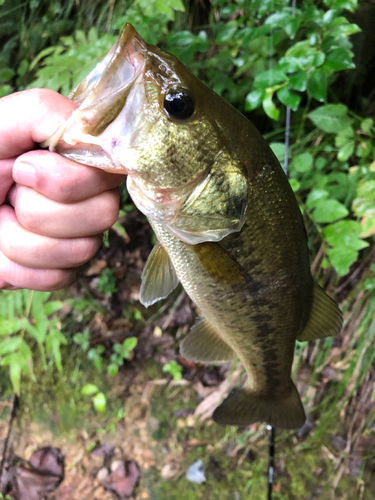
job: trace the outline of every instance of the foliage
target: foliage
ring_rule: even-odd
[[[123,364],[125,360],[132,359],[134,350],[137,344],[137,337],[129,337],[124,340],[122,344],[117,343],[113,345],[113,351],[110,357],[110,363],[108,364],[107,371],[109,375],[113,377],[117,374],[118,370]],[[90,332],[87,330],[82,333],[74,334],[73,341],[81,347],[82,351],[87,353],[87,357],[94,365],[98,372],[102,372],[103,368],[103,356],[105,352],[104,346],[100,345],[94,347],[90,347]]]
[[[130,337],[126,339],[122,344],[115,344],[113,347],[113,353],[110,357],[110,363],[108,367],[108,371],[109,375],[114,376],[117,374],[119,368],[124,362],[124,360],[131,359],[133,355],[133,351],[137,344],[137,337]]]
[[[62,301],[47,301],[51,293],[23,290],[14,292],[2,291],[0,305],[0,366],[8,366],[13,389],[19,395],[21,391],[21,374],[27,375],[34,381],[33,363],[36,357],[42,363],[43,369],[47,369],[47,363],[52,363],[61,373],[62,365],[60,346],[68,343],[61,331],[61,324],[55,313],[64,306]],[[36,346],[38,354],[34,351]]]
[[[97,285],[99,290],[104,293],[110,295],[116,292],[117,290],[116,283],[116,279],[114,275],[114,271],[110,269],[105,269],[101,274],[99,278],[98,277],[98,281]]]
[[[173,360],[163,365],[163,372],[165,372],[170,373],[175,381],[178,381],[182,379],[182,366],[178,364],[175,360]]]
[[[353,115],[343,104],[332,104],[319,107],[307,115],[317,128],[293,148],[294,155],[290,168],[291,185],[300,201],[307,216],[311,219],[321,239],[327,260],[322,265],[328,267],[328,260],[338,273],[343,276],[348,273],[351,265],[357,260],[359,251],[369,246],[375,232],[375,205],[374,201],[375,169],[375,129],[371,119],[362,119]],[[306,154],[306,144],[314,144]]]
[[[103,392],[101,392],[97,386],[93,384],[87,384],[82,387],[81,392],[82,395],[88,395],[92,397],[92,401],[93,405],[97,412],[104,413],[106,409],[106,397]]]

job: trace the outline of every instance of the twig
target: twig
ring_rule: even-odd
[[[12,428],[19,406],[19,396],[15,393],[11,405],[12,405],[8,423],[8,428],[7,435],[4,442],[3,452],[0,465],[0,489],[1,493],[5,493],[1,490],[3,489],[2,484],[2,480],[3,472],[6,460],[6,457],[8,449],[9,441]]]

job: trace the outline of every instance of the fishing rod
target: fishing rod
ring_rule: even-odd
[[[274,427],[268,425],[267,428],[269,431],[269,454],[268,477],[268,491],[267,500],[272,500],[273,485],[274,475],[274,467],[275,445],[275,432],[276,432]]]
[[[268,487],[267,500],[272,500],[274,475],[275,442],[275,436],[276,432],[274,427],[268,425],[267,428],[269,431],[269,450],[268,473]],[[290,106],[287,106],[286,111],[285,141],[284,162],[283,168],[286,175],[288,175],[289,153],[290,126],[291,122],[291,110]],[[296,0],[292,0],[292,17],[295,18],[296,6]]]

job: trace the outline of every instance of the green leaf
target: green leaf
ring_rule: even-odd
[[[328,191],[321,189],[313,189],[309,194],[306,200],[306,203],[309,208],[316,208],[322,200],[327,199],[329,195]]]
[[[290,78],[289,81],[290,86],[295,90],[300,91],[302,92],[306,90],[307,86],[307,72],[305,71],[298,71],[300,72]]]
[[[110,376],[113,377],[117,375],[119,367],[118,368],[118,364],[114,363],[110,363],[108,366],[107,371]]]
[[[335,269],[339,275],[344,276],[349,272],[350,267],[356,260],[358,255],[358,251],[348,248],[331,248],[327,250],[327,254],[330,260],[332,265]]]
[[[219,44],[225,44],[231,41],[238,28],[236,22],[234,21],[230,21],[226,23],[221,23],[217,25],[216,32],[216,43]]]
[[[123,347],[129,352],[133,351],[136,346],[137,346],[138,340],[136,337],[130,337],[126,339],[125,340],[123,343]]]
[[[349,213],[348,209],[341,203],[336,200],[332,199],[324,199],[319,202],[316,207],[314,214],[314,218],[316,222],[323,223],[328,223],[346,217]]]
[[[30,335],[40,344],[42,344],[44,342],[45,338],[45,334],[39,330],[39,329],[27,322],[25,325],[25,328],[27,332]]]
[[[357,156],[358,156],[361,158],[366,158],[370,153],[372,148],[371,145],[370,141],[363,141],[359,144],[358,145],[356,151]]]
[[[295,157],[292,163],[291,168],[295,168],[298,172],[304,173],[310,171],[312,167],[313,163],[313,158],[311,154],[309,153],[304,153]]]
[[[247,95],[245,99],[245,109],[246,111],[250,111],[259,107],[262,103],[263,98],[264,94],[264,91],[260,90],[255,90],[247,94]]]
[[[285,153],[285,144],[283,143],[278,142],[274,142],[269,144],[270,147],[273,152],[280,163],[284,161]]]
[[[14,354],[13,357],[12,361],[10,365],[10,376],[13,388],[17,395],[20,395],[21,377],[21,373],[22,367],[20,357],[18,354]]]
[[[25,324],[25,320],[13,318],[9,319],[0,319],[0,336],[2,335],[6,335],[14,333],[16,333],[21,330],[24,326]]]
[[[46,316],[50,316],[51,315],[55,312],[59,310],[63,307],[64,303],[61,301],[51,301],[44,304],[44,312]]]
[[[278,110],[273,102],[272,98],[272,94],[268,93],[262,104],[264,110],[269,117],[275,120],[278,120],[279,118],[280,111]]]
[[[5,82],[3,83],[7,82],[12,79],[12,78],[15,74],[15,71],[12,69],[7,67],[5,68],[0,69],[0,81]]]
[[[329,225],[324,228],[325,240],[333,247],[337,247],[342,249],[349,248],[357,251],[369,246],[369,243],[363,240],[360,236],[362,230],[361,226],[357,221],[340,221]]]
[[[361,220],[361,229],[362,227],[361,235],[364,239],[365,238],[375,235],[375,205],[373,209],[367,209]]]
[[[8,354],[8,353],[12,352],[17,351],[19,347],[22,342],[22,338],[20,337],[11,337],[7,339],[0,342],[0,355]]]
[[[351,121],[347,114],[347,107],[342,104],[330,104],[328,105],[322,106],[309,113],[308,116],[313,122],[317,127],[326,132],[331,133],[337,133],[346,128],[350,126]]]
[[[339,161],[344,162],[348,160],[352,155],[354,151],[355,143],[355,141],[351,140],[353,141],[349,141],[339,149],[337,156],[339,160]]]
[[[369,118],[367,118],[361,122],[361,129],[365,134],[370,135],[372,132],[372,130],[374,123],[373,119]]]
[[[269,24],[273,27],[279,27],[283,28],[286,33],[290,38],[294,38],[295,35],[300,25],[300,21],[299,16],[293,17],[292,15],[285,12],[276,12],[268,17],[264,22],[265,25]]]
[[[268,70],[263,72],[256,76],[254,83],[255,86],[261,89],[270,88],[280,83],[287,82],[288,78],[284,72],[279,70]]]
[[[97,386],[93,384],[85,384],[81,389],[81,394],[85,395],[89,395],[96,394],[99,390]]]
[[[278,90],[277,92],[277,96],[282,103],[286,106],[289,106],[293,111],[297,110],[301,100],[301,96],[300,96],[289,90],[288,85],[285,85],[285,86]]]
[[[297,192],[300,189],[301,185],[299,181],[295,179],[291,178],[292,179],[289,179],[290,184],[293,191],[293,192]]]
[[[106,408],[106,399],[105,395],[101,392],[100,392],[96,394],[93,399],[93,403],[95,408],[98,412],[105,412]]]
[[[327,56],[326,61],[324,66],[331,70],[336,71],[353,68],[356,67],[352,61],[353,56],[351,52],[347,49],[342,47],[338,47],[340,48],[335,49]]]
[[[358,2],[357,0],[324,0],[324,4],[328,7],[332,7],[336,9],[345,9],[350,11],[351,12],[355,12],[356,8],[357,8]]]
[[[49,336],[50,341],[49,343],[49,347],[52,351],[53,353],[56,366],[59,371],[62,372],[61,352],[60,349],[60,342],[58,338]]]
[[[308,92],[311,97],[316,99],[321,102],[326,100],[327,88],[327,77],[326,72],[323,65],[323,67],[317,68],[312,72],[309,78],[307,86]]]
[[[181,0],[167,0],[167,3],[169,3],[170,7],[174,8],[174,9],[179,11],[184,12],[185,10],[184,6]]]

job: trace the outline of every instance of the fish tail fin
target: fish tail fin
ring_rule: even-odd
[[[301,427],[304,423],[306,418],[302,403],[298,392],[293,382],[291,382],[291,389],[289,395],[280,398],[274,397],[270,398],[266,398],[249,390],[245,387],[234,389],[218,408],[214,411],[213,416],[214,421],[220,424],[229,425],[249,425],[258,422],[265,422],[273,427],[285,429],[296,429]]]

